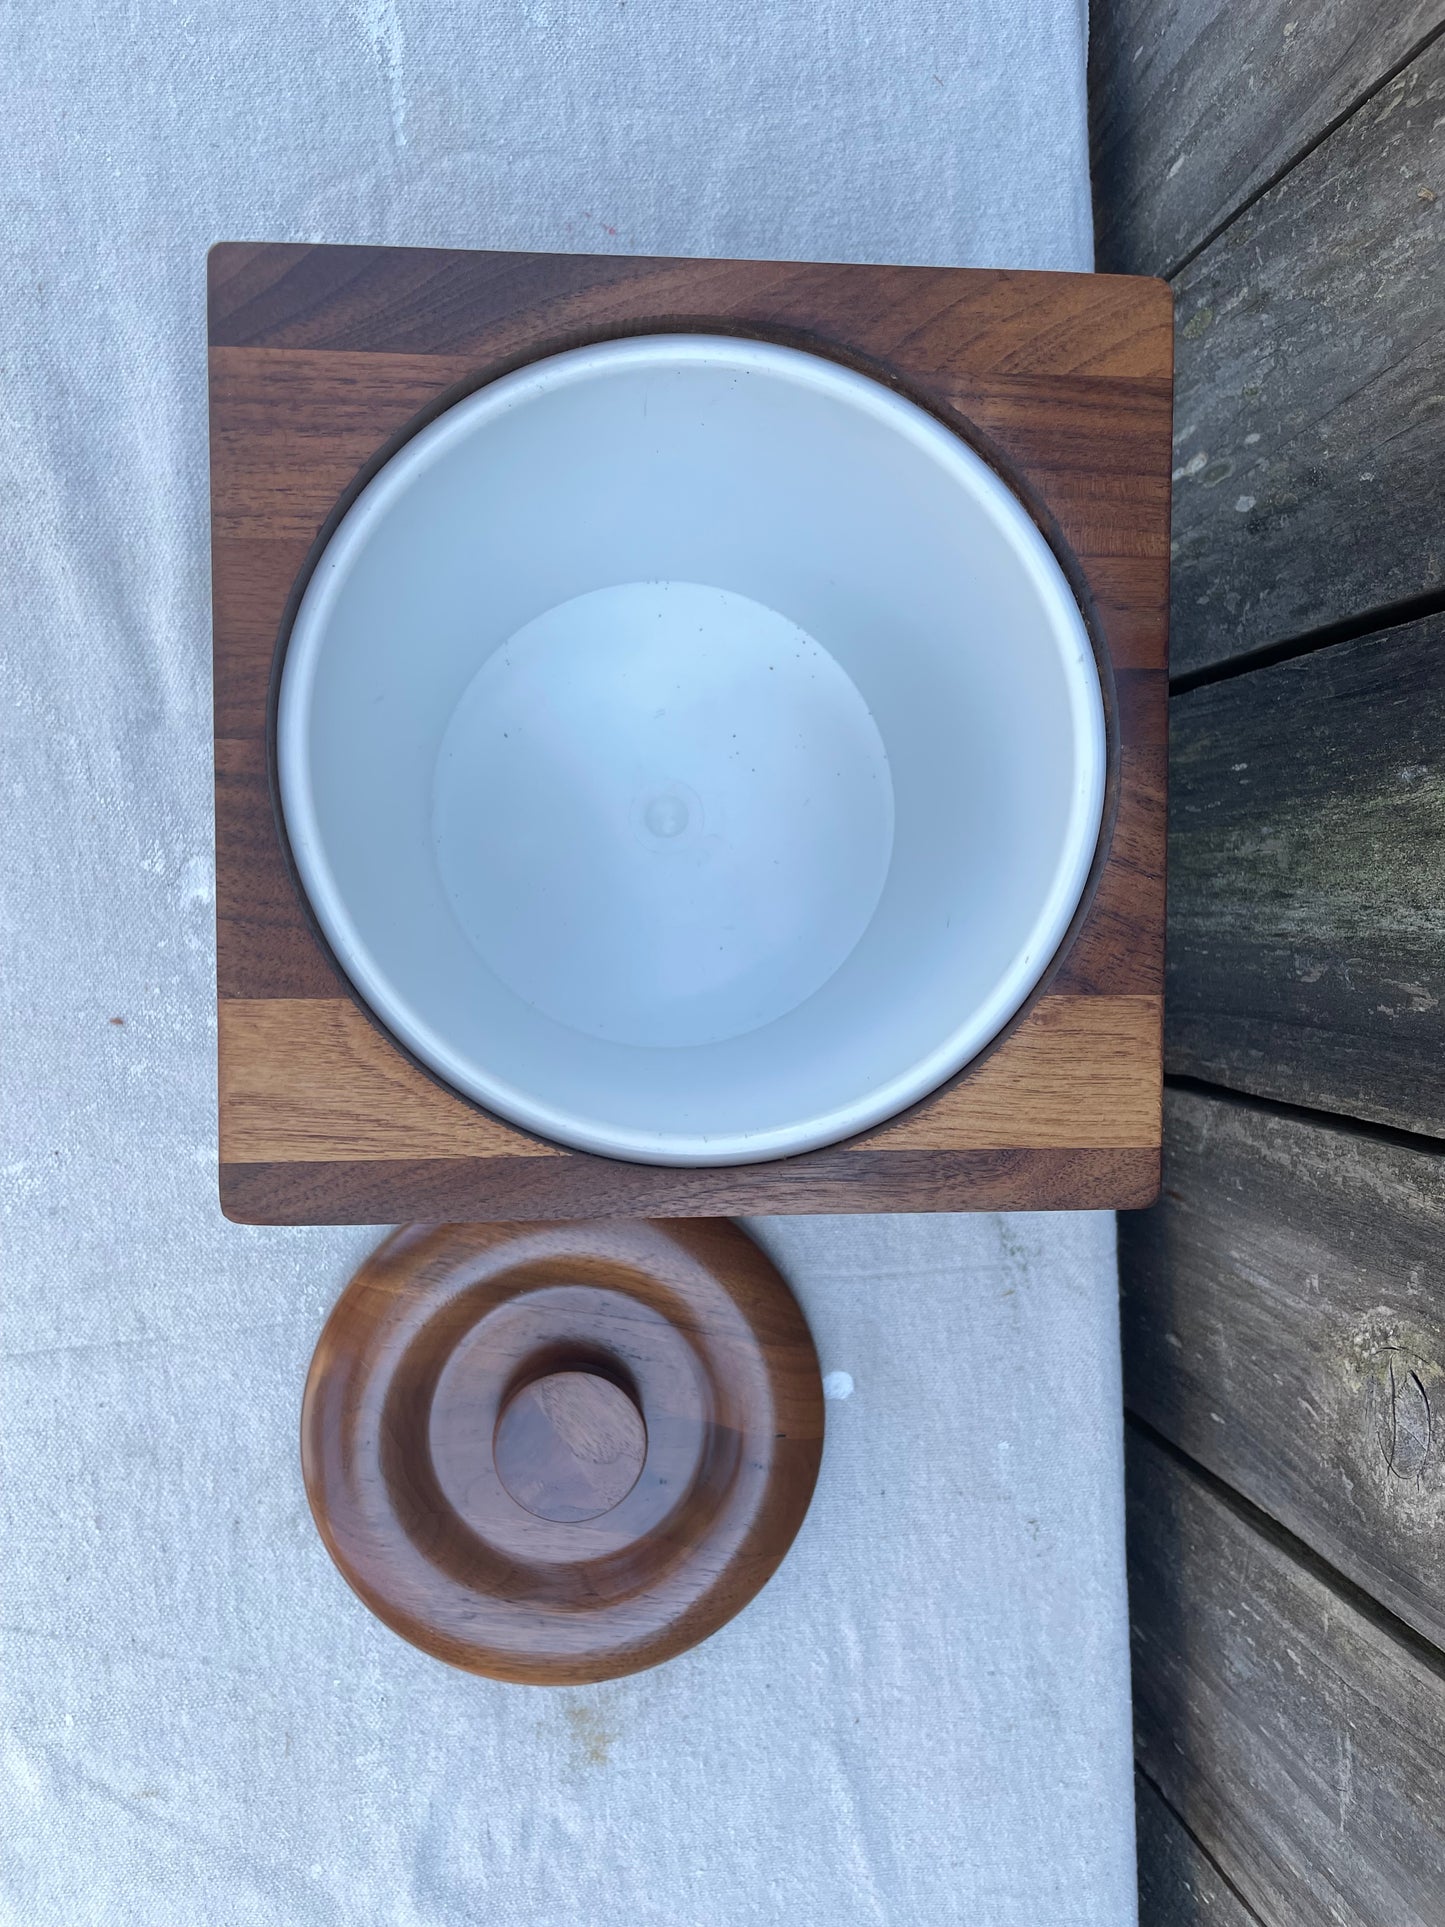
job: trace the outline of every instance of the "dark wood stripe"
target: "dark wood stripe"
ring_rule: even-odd
[[[324,999],[350,994],[312,929],[277,834],[262,741],[218,742],[215,784],[216,840],[225,857],[217,866],[216,900],[218,997],[226,1000],[258,997]]]
[[[223,1164],[220,1168],[220,1203],[226,1216],[242,1224],[389,1223],[412,1219],[475,1220],[659,1214],[674,1216],[870,1211],[880,1209],[927,1212],[1031,1209],[1045,1196],[1051,1209],[1129,1208],[1151,1202],[1157,1193],[1158,1153],[1141,1149],[1104,1151],[822,1152],[778,1164],[685,1172],[572,1155],[561,1175],[556,1159],[437,1159],[359,1163]]]
[[[1164,859],[1166,824],[1166,752],[1160,748],[1129,750],[1123,759],[1124,775],[1107,865],[1085,921],[1049,987],[1057,992],[1080,995],[1157,994],[1163,981],[1164,896],[1158,885]]]
[[[497,339],[521,318],[545,317],[560,339],[583,323],[593,332],[719,323],[853,344],[855,351],[945,380],[956,374],[1168,379],[1170,355],[1168,291],[1147,302],[1137,281],[1103,276],[1069,277],[1024,271],[882,266],[861,273],[845,265],[325,246],[280,249],[224,243],[209,256],[209,339],[212,345],[495,356]]]

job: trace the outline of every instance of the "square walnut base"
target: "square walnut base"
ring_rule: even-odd
[[[757,1213],[1138,1207],[1153,1201],[1159,1170],[1172,312],[1163,283],[1119,277],[943,269],[236,244],[214,248],[209,262],[221,1198],[229,1217],[257,1224]],[[1070,578],[1090,626],[1104,687],[1111,750],[1103,836],[1083,904],[1043,983],[997,1041],[949,1083],[903,1115],[844,1144],[775,1162],[707,1170],[641,1166],[567,1150],[509,1126],[449,1091],[406,1057],[359,1006],[315,929],[296,884],[273,799],[271,710],[277,656],[312,563],[357,491],[413,432],[466,393],[532,359],[607,337],[692,330],[744,334],[804,348],[855,367],[916,400],[967,439],[1027,503]]]

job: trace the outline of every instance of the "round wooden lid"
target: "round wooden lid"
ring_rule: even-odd
[[[620,1676],[662,1662],[705,1638],[747,1604],[777,1568],[805,1516],[822,1456],[823,1398],[816,1356],[802,1313],[772,1263],[735,1223],[706,1220],[411,1226],[392,1234],[352,1278],[321,1334],[308,1378],[302,1420],[303,1469],[312,1511],[331,1556],[360,1597],[391,1628],[435,1657],[474,1672],[521,1683],[579,1684]]]

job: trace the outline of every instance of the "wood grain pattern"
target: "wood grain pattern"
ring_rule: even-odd
[[[1139,1867],[1139,1927],[1259,1927],[1259,1918],[1240,1899],[1148,1779],[1136,1773],[1136,1825]]]
[[[1341,120],[1445,22],[1442,0],[1396,0],[1384,7],[1355,0],[1249,0],[1096,0],[1090,11],[1090,115],[1098,265],[1117,272],[1166,275]]]
[[[1428,1133],[1445,1134],[1445,748],[1445,617],[1436,616],[1196,689],[1174,703],[1166,1056],[1169,1069],[1254,1093]]]
[[[822,1454],[824,1411],[817,1357],[802,1314],[773,1265],[737,1225],[717,1219],[678,1225],[651,1223],[412,1226],[390,1236],[347,1286],[320,1337],[306,1390],[302,1428],[303,1471],[315,1521],[335,1562],[364,1602],[400,1635],[448,1664],[518,1683],[579,1685],[656,1666],[708,1636],[752,1599],[780,1564],[807,1511]]]
[[[636,1485],[647,1457],[648,1441],[643,1417],[631,1393],[595,1370],[554,1370],[524,1385],[503,1402],[491,1447],[497,1475],[508,1495],[535,1516],[558,1523],[580,1523],[615,1509]]]
[[[225,1163],[324,1163],[337,1160],[438,1159],[564,1156],[559,1148],[514,1128],[451,1093],[402,1055],[348,997],[328,999],[223,1000],[218,1007],[221,1155]]]
[[[1179,356],[1174,475],[1173,668],[1186,673],[1445,586],[1445,551],[1438,520],[1439,425],[1445,404],[1445,333],[1440,330],[1437,295],[1445,270],[1445,42],[1439,39],[1236,221],[1177,277]]]
[[[1158,1164],[1158,998],[1162,982],[1168,465],[1172,331],[1168,293],[1157,284],[1102,276],[237,245],[212,251],[210,315],[223,1208],[250,1222],[373,1221],[434,1215],[533,1217],[568,1213],[1087,1207],[1144,1202]],[[350,495],[415,428],[470,388],[532,357],[607,335],[687,328],[735,329],[832,355],[913,396],[965,434],[1019,486],[1072,574],[1104,653],[1114,742],[1107,834],[1088,901],[1037,1000],[1002,1044],[924,1106],[850,1146],[770,1165],[707,1173],[630,1167],[541,1144],[455,1099],[403,1059],[349,1003],[350,992],[310,926],[276,830],[267,760],[267,707],[276,651],[299,580]]]
[[[399,1053],[349,999],[225,1001],[220,1005],[220,1084],[222,1095],[222,1157],[228,1162],[251,1163],[422,1158],[561,1157],[561,1149],[502,1123],[440,1087]],[[1089,998],[1046,997],[967,1082],[856,1141],[859,1149],[1067,1148],[1078,1143],[1078,1104],[1094,1106],[1090,1135],[1099,1148],[1151,1147],[1159,1139],[1159,1091],[1152,1067],[1158,1048],[1160,1000],[1148,997]]]
[[[685,1170],[568,1156],[564,1183],[551,1163],[514,1157],[315,1162],[224,1163],[220,1171],[220,1200],[227,1217],[245,1224],[387,1224],[406,1220],[547,1219],[564,1203],[574,1216],[599,1217],[654,1213],[676,1218],[719,1213],[841,1213],[878,1209],[921,1212],[1004,1211],[1022,1208],[1128,1210],[1148,1206],[1158,1195],[1160,1151],[1151,1149],[864,1151],[843,1147],[762,1165]]]
[[[1132,1410],[1267,1512],[1418,1631],[1445,1648],[1445,1315],[1439,1290],[1445,1241],[1445,1156],[1363,1136],[1341,1125],[1297,1119],[1194,1092],[1167,1093],[1163,1204],[1120,1225],[1126,1400]]]
[[[1046,995],[967,1079],[953,1083],[932,1101],[856,1140],[859,1149],[1063,1149],[1078,1144],[1080,1105],[1086,1108],[1091,1146],[1102,1149],[1154,1147],[1160,1139],[1160,1091],[1152,1070],[1159,1046],[1161,1000],[1146,996],[1074,997]]]
[[[1091,108],[1099,256],[1108,265],[1170,274],[1178,300],[1172,667],[1200,685],[1174,701],[1165,1059],[1174,1072],[1238,1090],[1167,1089],[1162,1201],[1120,1225],[1137,1744],[1141,1922],[1239,1927],[1418,1927],[1445,1919],[1445,1545],[1439,1424],[1445,1381],[1438,1273],[1445,1218],[1445,1150],[1273,1107],[1270,1098],[1442,1135],[1445,811],[1439,617],[1410,622],[1445,601],[1437,452],[1445,357],[1439,325],[1445,60],[1443,0],[1371,6],[1356,0],[1100,0],[1091,18]],[[1303,644],[1316,650],[1278,668],[1251,667]],[[1318,648],[1331,635],[1392,631]]]
[[[1141,1766],[1268,1927],[1438,1927],[1445,1876],[1445,1686],[1439,1656],[1398,1639],[1136,1429],[1130,1428],[1128,1463],[1130,1577],[1136,1740]]]
[[[577,336],[729,325],[744,332],[807,334],[860,357],[878,356],[937,379],[1077,377],[1168,382],[1170,360],[1168,295],[1131,277],[924,267],[242,243],[221,243],[208,259],[209,337],[212,346],[459,356],[477,363],[532,358],[544,326],[557,344]]]

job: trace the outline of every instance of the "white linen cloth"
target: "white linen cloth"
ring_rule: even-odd
[[[265,238],[1088,268],[1091,258],[1084,100],[1085,0],[285,0],[77,0],[63,8],[6,8],[0,28],[0,206],[3,210],[3,915],[5,1299],[0,1920],[8,1927],[592,1927],[853,1927],[1128,1927],[1134,1906],[1113,1221],[1103,1216],[769,1220],[755,1227],[800,1292],[835,1396],[816,1506],[777,1580],[715,1639],[663,1669],[600,1689],[549,1692],[476,1681],[424,1659],[375,1623],[335,1575],[309,1521],[296,1456],[298,1399],[319,1322],[377,1230],[239,1230],[216,1207],[203,252],[217,238]]]

